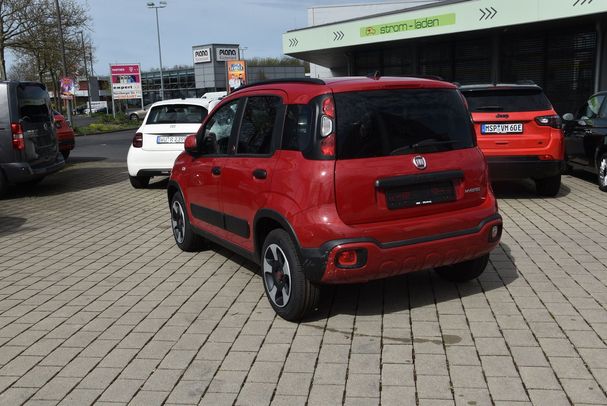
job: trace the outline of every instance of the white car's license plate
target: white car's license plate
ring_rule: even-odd
[[[184,141],[186,137],[184,136],[157,136],[157,144],[171,144],[184,143]]]
[[[516,134],[523,133],[523,123],[510,123],[506,124],[481,124],[481,134]]]

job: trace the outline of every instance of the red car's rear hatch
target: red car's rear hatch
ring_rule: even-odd
[[[336,203],[339,216],[346,224],[355,225],[427,216],[436,213],[466,208],[481,204],[487,192],[486,167],[482,154],[475,146],[472,127],[462,99],[457,90],[443,89],[392,89],[360,92],[336,93],[337,155],[335,174]],[[461,224],[460,227],[469,227],[477,224]]]

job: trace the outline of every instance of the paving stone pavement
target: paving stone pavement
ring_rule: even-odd
[[[173,405],[334,405],[524,405],[607,404],[607,217],[607,198],[589,178],[566,176],[559,197],[552,199],[537,198],[528,184],[497,185],[500,208],[506,222],[502,244],[492,255],[489,267],[479,280],[458,286],[441,280],[431,271],[360,285],[326,288],[319,311],[306,321],[296,325],[276,317],[264,295],[257,267],[218,247],[194,254],[181,252],[173,243],[163,182],[147,190],[135,190],[128,184],[126,168],[118,163],[86,162],[75,164],[31,190],[19,188],[0,202],[0,405],[168,404]]]

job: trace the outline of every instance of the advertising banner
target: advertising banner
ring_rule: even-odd
[[[244,60],[235,60],[226,62],[228,83],[228,93],[230,93],[245,85],[247,81],[246,80],[246,65]]]
[[[75,83],[73,79],[74,78],[65,77],[60,79],[61,97],[63,99],[69,99],[69,100],[73,99],[74,93],[75,95]]]
[[[131,99],[142,98],[142,89],[140,68],[140,64],[117,64],[115,65],[110,65],[112,96],[114,100]]]
[[[238,60],[239,58],[238,48],[230,47],[220,47],[216,48],[216,61],[223,61]]]
[[[194,64],[209,62],[211,62],[211,48],[203,48],[199,49],[194,49],[193,52],[193,60]]]

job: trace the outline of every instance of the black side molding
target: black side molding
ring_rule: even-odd
[[[192,215],[198,219],[207,223],[226,230],[243,238],[249,238],[250,234],[250,228],[246,220],[235,217],[207,208],[194,204],[190,204],[190,208]]]
[[[421,174],[400,176],[381,179],[376,180],[376,188],[382,189],[389,188],[413,185],[417,184],[430,183],[451,180],[460,180],[464,178],[464,172],[460,170],[455,170],[453,171],[449,171]]]

